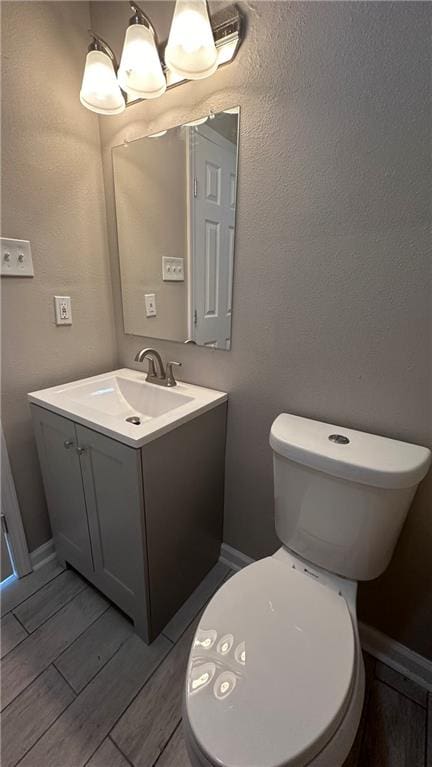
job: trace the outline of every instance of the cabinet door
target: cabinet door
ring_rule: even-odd
[[[147,628],[147,569],[141,464],[140,452],[82,426],[76,425],[78,440],[84,451],[81,455],[81,464],[95,566],[95,573],[92,580],[108,597],[133,618],[140,634],[145,637]]]
[[[74,422],[32,404],[31,408],[39,457],[48,505],[51,524],[56,547],[59,557],[68,562],[86,576],[91,577],[93,569],[93,563],[87,514],[82,481],[80,461],[77,451],[77,439]]]

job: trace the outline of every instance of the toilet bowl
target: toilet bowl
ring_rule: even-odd
[[[343,762],[351,747],[361,715],[364,691],[364,670],[355,615],[356,584],[315,570],[313,574],[304,572],[305,563],[282,548],[276,555],[252,564],[232,577],[217,593],[202,616],[194,641],[189,662],[184,710],[185,739],[193,767],[281,767],[311,765],[315,767],[332,767]]]
[[[284,414],[273,423],[270,440],[274,453],[276,529],[283,545],[274,555],[253,563],[236,574],[220,588],[203,613],[192,644],[186,678],[183,724],[186,744],[193,767],[341,767],[351,749],[359,723],[364,697],[364,668],[357,627],[356,606],[357,580],[375,577],[385,569],[417,486],[430,466],[430,452],[424,448]]]

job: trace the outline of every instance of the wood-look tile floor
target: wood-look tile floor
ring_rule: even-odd
[[[219,562],[151,646],[147,646],[134,634],[131,623],[102,596],[71,570],[64,570],[54,561],[25,578],[8,584],[2,591],[1,692],[1,766],[9,767],[130,767],[190,767],[183,740],[181,722],[181,701],[185,670],[191,639],[200,611],[220,585],[232,573]],[[386,666],[366,655],[367,689],[361,727],[345,767],[432,767],[432,700],[424,689]]]

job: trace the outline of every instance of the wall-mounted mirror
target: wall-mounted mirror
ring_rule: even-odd
[[[226,350],[231,347],[231,334],[237,170],[239,107],[235,107],[200,120],[118,146],[113,149],[113,161],[118,240],[125,333],[185,342]]]

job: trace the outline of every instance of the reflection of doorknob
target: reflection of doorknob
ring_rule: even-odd
[[[184,341],[184,344],[192,344],[196,345],[196,341],[192,339],[188,339]]]

